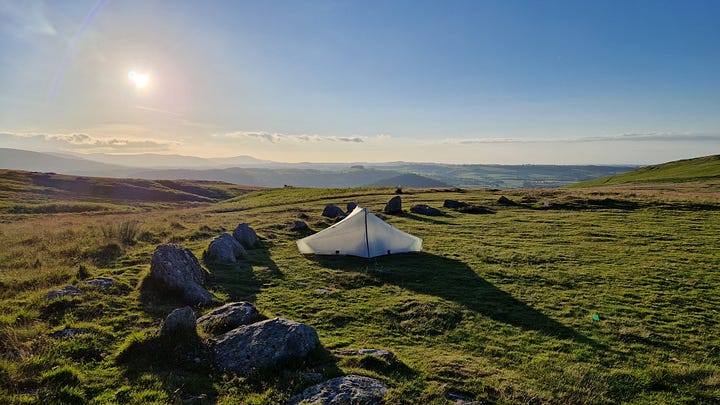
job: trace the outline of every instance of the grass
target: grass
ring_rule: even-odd
[[[709,156],[675,161],[657,165],[648,166],[626,173],[587,181],[570,185],[571,188],[580,187],[591,187],[611,185],[618,185],[628,183],[669,183],[690,182],[701,183],[714,182],[716,186],[720,178],[720,155]]]
[[[370,258],[300,256],[294,242],[299,236],[288,227],[303,212],[312,231],[322,230],[333,222],[320,216],[324,204],[355,202],[377,213],[394,194],[394,188],[333,189],[329,190],[290,188],[260,190],[216,202],[174,204],[148,202],[136,213],[111,199],[97,202],[111,207],[104,211],[0,213],[0,403],[165,403],[175,401],[207,401],[211,403],[280,403],[313,383],[305,372],[321,372],[328,378],[348,372],[384,379],[390,386],[388,403],[451,403],[450,398],[474,399],[491,403],[716,403],[720,401],[720,294],[720,208],[718,188],[688,184],[555,190],[512,190],[503,194],[520,204],[509,208],[495,203],[502,193],[479,190],[403,190],[404,210],[419,202],[440,208],[445,198],[491,207],[495,214],[471,215],[444,209],[445,216],[433,218],[410,214],[386,217],[392,225],[424,239],[424,253]],[[317,330],[324,348],[302,364],[243,377],[215,372],[202,349],[191,340],[173,348],[156,335],[163,317],[181,304],[146,283],[152,251],[158,243],[177,242],[201,256],[213,236],[248,222],[262,238],[262,248],[250,250],[250,260],[233,266],[210,266],[210,289],[218,298],[213,306],[233,300],[250,300],[265,317],[282,316],[309,324]],[[395,353],[399,361],[334,356],[333,349],[386,348]],[[44,293],[71,283],[83,289],[84,295],[46,302]],[[113,276],[119,283],[108,291],[82,283],[85,279],[97,276]],[[49,333],[66,328],[82,330],[82,334],[53,339]]]

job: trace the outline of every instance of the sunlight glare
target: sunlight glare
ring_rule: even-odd
[[[149,76],[146,74],[141,74],[134,71],[130,71],[128,74],[128,78],[134,83],[136,88],[144,88],[148,85],[149,81]]]

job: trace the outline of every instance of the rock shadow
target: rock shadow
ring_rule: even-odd
[[[431,295],[455,302],[471,310],[484,315],[496,321],[509,324],[527,330],[536,331],[546,335],[563,339],[571,339],[579,343],[597,345],[592,340],[535,309],[495,286],[475,273],[470,267],[461,261],[423,252],[417,253],[385,256],[373,259],[374,263],[371,268],[370,262],[363,259],[346,256],[309,256],[323,266],[334,269],[349,271],[366,271],[381,282],[390,283],[423,294]]]

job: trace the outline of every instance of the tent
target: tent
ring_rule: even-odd
[[[370,258],[383,255],[418,251],[422,250],[422,239],[403,232],[385,222],[364,208],[356,207],[346,218],[324,230],[295,242],[302,254],[337,255],[349,255]]]

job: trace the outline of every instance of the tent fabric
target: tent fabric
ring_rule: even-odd
[[[368,211],[366,208],[356,207],[346,218],[324,230],[302,239],[296,241],[298,248],[302,254],[337,255],[349,255],[370,258],[383,255],[418,251],[422,250],[422,239],[401,231],[387,223]]]

